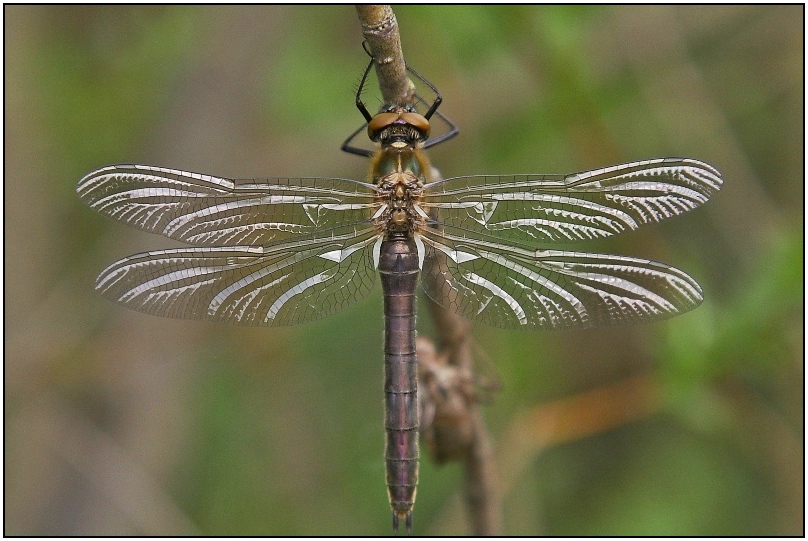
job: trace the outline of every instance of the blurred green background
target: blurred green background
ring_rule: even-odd
[[[74,192],[77,181],[93,168],[116,163],[144,163],[232,177],[315,176],[364,177],[366,161],[340,152],[339,144],[362,120],[353,103],[353,89],[367,60],[353,7],[61,7],[5,6],[5,454],[5,533],[12,535],[248,535],[389,534],[390,520],[383,479],[381,293],[333,318],[288,329],[248,329],[151,317],[117,307],[93,293],[94,278],[108,263],[139,251],[177,245],[109,221],[80,204]],[[686,7],[396,7],[406,59],[443,92],[443,112],[460,126],[461,135],[429,152],[442,174],[570,172],[645,158],[682,155],[707,161],[722,170],[726,186],[708,205],[676,220],[586,248],[657,259],[687,271],[702,284],[706,299],[700,309],[667,322],[630,328],[550,333],[518,333],[475,327],[476,350],[482,366],[501,381],[502,390],[484,412],[503,462],[504,533],[526,535],[802,535],[803,531],[804,12],[802,6]],[[531,451],[511,463],[507,437],[526,412],[637,376],[654,388],[650,414]],[[462,534],[470,532],[458,498],[463,472],[454,464],[439,468],[424,459],[415,514],[415,534]],[[431,335],[430,320],[421,316],[421,334]]]

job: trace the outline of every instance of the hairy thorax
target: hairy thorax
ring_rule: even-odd
[[[428,160],[420,150],[404,146],[398,149],[395,144],[379,150],[371,162],[371,172],[373,181],[379,188],[377,195],[382,205],[379,211],[374,217],[376,225],[388,232],[388,236],[407,237],[424,226],[427,216],[419,205],[429,166]]]

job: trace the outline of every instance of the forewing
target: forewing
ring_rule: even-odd
[[[107,298],[130,309],[165,317],[209,320],[233,324],[256,326],[285,326],[313,320],[330,315],[365,297],[372,287],[375,274],[372,245],[378,238],[377,232],[370,228],[360,231],[349,228],[342,228],[320,237],[312,236],[262,247],[201,247],[147,252],[118,261],[103,271],[96,281],[96,289]]]
[[[441,224],[495,237],[504,241],[532,245],[541,242],[569,242],[594,239],[613,235],[684,213],[706,202],[723,185],[720,173],[709,164],[689,159],[667,158],[632,163],[568,175],[525,175],[456,177],[426,185],[420,205]]]
[[[435,302],[473,321],[500,328],[533,330],[540,329],[548,330],[618,325],[665,319],[695,308],[702,300],[702,292],[696,281],[680,270],[656,262],[635,258],[554,250],[529,250],[467,237],[458,232],[427,230],[420,234],[427,248],[422,283],[427,293]]]
[[[227,244],[257,246],[319,231],[354,224],[367,223],[376,206],[373,185],[347,179],[323,178],[281,178],[236,180],[157,167],[133,165],[104,167],[87,175],[78,184],[77,191],[81,199],[95,210],[122,223],[194,245],[211,246]]]

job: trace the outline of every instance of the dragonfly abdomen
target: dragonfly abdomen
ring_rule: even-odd
[[[418,433],[419,423],[417,407],[417,369],[415,343],[416,300],[415,293],[419,270],[419,258],[415,241],[411,239],[385,240],[380,247],[379,272],[383,290],[385,317],[385,380],[386,478],[390,503],[393,513],[393,528],[397,529],[399,520],[404,518],[407,530],[411,529],[413,507],[418,479]]]

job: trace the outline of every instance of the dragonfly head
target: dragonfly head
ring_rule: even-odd
[[[372,141],[380,143],[383,147],[404,148],[411,148],[423,143],[429,137],[430,129],[429,121],[422,115],[416,112],[413,106],[391,106],[384,109],[370,120],[368,124],[368,136]]]

